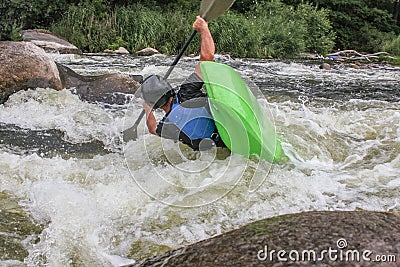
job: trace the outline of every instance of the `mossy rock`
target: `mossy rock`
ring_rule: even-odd
[[[397,256],[397,262],[380,263],[380,266],[400,266],[400,215],[392,213],[365,211],[313,211],[279,216],[258,221],[247,225],[238,229],[186,247],[168,252],[164,255],[153,257],[131,266],[172,266],[176,267],[191,266],[376,266],[377,262],[371,261],[365,261],[360,255],[360,261],[355,257],[347,256],[348,261],[340,260],[334,260],[326,256],[320,259],[311,257],[309,261],[291,261],[288,256],[290,251],[315,251],[317,256],[321,256],[321,251],[331,249],[337,251],[337,255],[357,250],[360,254],[366,251],[371,251],[371,259],[376,255]],[[277,252],[285,249],[287,261],[278,260]],[[339,242],[346,242],[347,246],[341,248]],[[266,245],[268,249],[268,257],[264,259]],[[274,249],[275,253],[271,260],[269,256]]]
[[[28,252],[22,244],[27,237],[32,236],[32,238],[40,233],[43,227],[33,222],[29,215],[25,213],[18,204],[18,201],[5,191],[0,192],[0,261],[10,260],[14,260],[23,262],[24,258],[28,256]]]

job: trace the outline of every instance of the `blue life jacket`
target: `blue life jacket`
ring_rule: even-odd
[[[164,124],[174,124],[192,140],[210,138],[210,140],[215,130],[215,124],[213,118],[205,106],[195,107],[185,107],[178,103],[177,95],[172,103],[172,104],[170,113],[166,116],[167,120],[164,121]]]

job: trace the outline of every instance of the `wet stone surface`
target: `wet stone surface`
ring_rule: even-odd
[[[255,222],[241,228],[207,240],[145,260],[133,266],[268,266],[377,266],[376,255],[386,259],[386,262],[379,262],[379,266],[400,266],[400,216],[391,213],[360,211],[318,211],[284,215]],[[282,250],[286,252],[281,252],[279,261],[278,253]]]
[[[104,148],[104,144],[100,141],[96,140],[85,143],[79,143],[75,144],[64,140],[64,133],[59,130],[54,129],[46,130],[36,130],[24,129],[15,125],[6,124],[0,123],[0,148],[6,148],[16,154],[25,154],[27,155],[35,153],[43,157],[49,158],[59,156],[66,159],[73,157],[82,158],[92,158],[97,155],[104,155],[110,152]]]
[[[0,192],[0,261],[10,260],[23,262],[24,258],[28,256],[28,252],[22,243],[27,242],[31,242],[27,239],[30,239],[33,243],[35,238],[42,230],[40,226],[34,223],[28,215],[21,209],[16,200],[11,197],[8,193]]]

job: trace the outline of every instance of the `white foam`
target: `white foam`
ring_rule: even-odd
[[[141,110],[140,101],[133,103],[129,112],[109,110],[83,102],[67,91],[56,92],[50,89],[39,89],[14,94],[6,105],[0,106],[0,122],[17,125],[27,129],[59,129],[65,133],[68,140],[78,143],[96,139],[114,149],[112,153],[88,159],[43,158],[38,155],[17,155],[0,150],[0,191],[6,190],[19,199],[21,205],[35,220],[45,226],[37,244],[28,244],[29,255],[25,262],[31,266],[47,265],[52,266],[116,266],[139,260],[134,255],[148,255],[165,246],[175,248],[231,230],[251,221],[280,214],[310,210],[347,210],[362,209],[399,211],[399,179],[400,107],[398,103],[356,100],[348,102],[346,107],[328,105],[319,107],[293,101],[268,104],[262,101],[264,109],[270,108],[286,154],[289,161],[271,166],[236,155],[215,159],[213,154],[203,155],[192,153],[170,141],[164,143],[157,137],[148,134],[143,120],[139,127],[139,139],[123,145],[117,141],[122,138],[121,131],[131,125]],[[319,77],[327,73],[295,63],[260,63],[262,67],[279,69],[285,75],[313,75]],[[349,79],[355,76],[367,79],[368,72],[353,71],[348,73],[329,74],[337,78],[343,75]],[[143,74],[163,73],[166,69],[153,63],[143,68]],[[254,173],[265,179],[255,191],[250,190]],[[177,69],[176,79],[181,79],[181,70]],[[139,246],[139,251],[132,251],[132,244]],[[185,75],[193,70],[184,68]],[[196,207],[182,208],[191,205]]]

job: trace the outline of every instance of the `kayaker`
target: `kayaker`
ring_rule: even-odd
[[[215,47],[214,42],[206,21],[198,16],[193,24],[193,28],[200,34],[201,40],[201,47],[199,63],[196,65],[195,70],[176,90],[163,78],[157,75],[152,75],[145,79],[138,92],[140,96],[144,99],[143,106],[146,113],[146,123],[150,133],[161,137],[183,142],[195,150],[205,150],[216,146],[221,147],[225,146],[219,135],[210,111],[206,92],[203,86],[204,84],[200,68],[200,61],[213,61],[214,59]],[[154,110],[159,108],[165,111],[165,115],[161,121],[157,122],[153,113]]]

